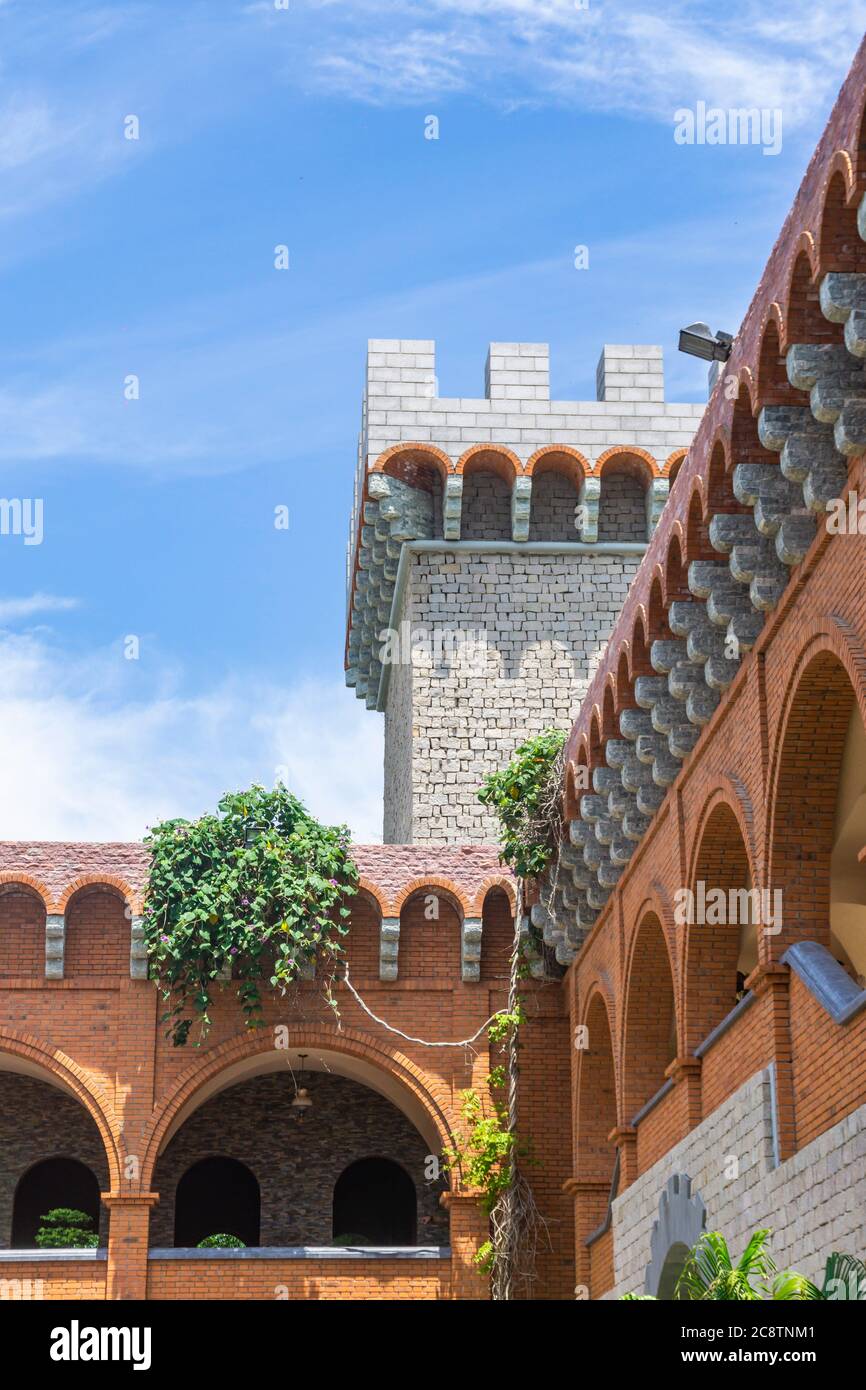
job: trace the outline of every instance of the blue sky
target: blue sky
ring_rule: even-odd
[[[590,399],[602,341],[663,343],[670,399],[704,399],[704,367],[675,353],[676,328],[698,317],[735,331],[865,25],[863,3],[727,4],[524,0],[323,0],[95,5],[0,3],[0,496],[43,498],[46,536],[38,547],[0,536],[0,836],[7,838],[131,838],[161,815],[200,813],[225,789],[283,774],[317,812],[371,840],[380,834],[381,726],[342,686],[343,566],[367,337],[435,337],[442,395],[480,395],[489,340],[550,341],[553,395]],[[785,139],[775,158],[756,147],[680,146],[673,141],[673,111],[696,104],[780,108]],[[291,270],[274,270],[274,245],[289,245]],[[590,270],[574,271],[574,245],[589,246]],[[140,400],[124,401],[124,377],[139,376]],[[273,529],[276,505],[289,506],[290,530]],[[139,660],[124,659],[126,635],[140,638]],[[439,140],[424,139],[425,116],[439,117]],[[126,116],[138,116],[140,139],[124,139]]]

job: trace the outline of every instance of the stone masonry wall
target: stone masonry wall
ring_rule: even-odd
[[[261,1076],[232,1087],[205,1103],[173,1138],[156,1165],[155,1186],[161,1199],[151,1218],[151,1246],[171,1247],[174,1242],[174,1202],[178,1181],[193,1163],[216,1154],[243,1162],[255,1174],[261,1193],[261,1244],[276,1246],[330,1245],[332,1238],[332,1200],[335,1182],[350,1163],[365,1157],[385,1157],[400,1163],[414,1181],[418,1200],[418,1240],[424,1244],[448,1244],[448,1217],[437,1202],[443,1185],[426,1183],[423,1170],[428,1146],[399,1109],[378,1093],[343,1077],[309,1072],[303,1081],[314,1103],[299,1125],[291,1106],[294,1088],[288,1068],[284,1074]]]
[[[645,1269],[650,1260],[650,1241],[660,1199],[669,1178],[681,1172],[692,1178],[691,1192],[700,1196],[707,1208],[706,1229],[721,1231],[737,1259],[755,1228],[772,1227],[771,1252],[779,1269],[795,1268],[819,1283],[826,1258],[835,1249],[863,1257],[863,1214],[866,1202],[866,1106],[861,1107],[778,1166],[774,1166],[772,1071],[764,1068],[755,1075],[631,1185],[613,1204],[615,1288],[608,1297],[643,1291]],[[725,1176],[733,1156],[740,1168],[736,1179]]]
[[[409,665],[391,667],[386,717],[385,768],[386,841],[394,843],[496,842],[494,818],[478,803],[476,792],[486,774],[501,768],[521,741],[549,726],[570,727],[639,561],[640,556],[454,552],[413,555],[399,622],[410,621],[413,634],[423,630],[433,642],[439,637],[443,659],[436,662],[436,646]],[[448,636],[465,644],[449,659]],[[410,794],[407,798],[407,749],[411,758]]]
[[[0,1249],[11,1245],[13,1207],[16,1188],[21,1177],[37,1162],[56,1157],[75,1159],[90,1168],[98,1180],[101,1192],[108,1189],[108,1176],[102,1140],[95,1124],[80,1104],[54,1087],[30,1077],[9,1073],[0,1073]],[[106,1208],[102,1208],[100,1214],[100,1244],[106,1244],[108,1224]],[[58,1195],[57,1206],[70,1205]]]

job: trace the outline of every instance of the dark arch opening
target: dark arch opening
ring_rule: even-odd
[[[234,1235],[253,1248],[260,1243],[260,1191],[257,1179],[246,1165],[237,1160],[223,1157],[211,1157],[196,1162],[183,1175],[177,1185],[175,1201],[175,1247],[185,1248],[196,1247],[205,1237],[222,1233]]]
[[[417,1198],[414,1183],[402,1167],[392,1160],[374,1157],[358,1160],[345,1169],[335,1184],[333,1199],[333,1238],[338,1243],[380,1246],[415,1245],[417,1238]]]
[[[666,1256],[660,1277],[657,1296],[658,1301],[689,1301],[689,1297],[685,1290],[676,1293],[676,1286],[688,1259],[690,1252],[687,1246],[681,1242],[676,1242],[670,1248]]]
[[[11,1240],[11,1247],[18,1249],[36,1249],[36,1235],[45,1214],[54,1208],[64,1207],[86,1212],[92,1218],[92,1231],[99,1231],[100,1207],[100,1193],[98,1180],[92,1170],[79,1160],[63,1157],[54,1157],[35,1163],[20,1179],[14,1195]]]

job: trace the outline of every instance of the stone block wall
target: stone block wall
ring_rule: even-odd
[[[690,1176],[692,1198],[699,1197],[706,1207],[705,1229],[722,1232],[734,1257],[738,1258],[755,1228],[772,1227],[771,1252],[779,1270],[795,1268],[820,1284],[826,1258],[834,1249],[863,1257],[864,1241],[863,1213],[866,1203],[866,1105],[858,1109],[779,1165],[775,1159],[772,1068],[762,1069],[641,1176],[613,1203],[615,1288],[609,1296],[618,1297],[627,1292],[643,1292],[646,1266],[650,1263],[652,1230],[659,1213],[659,1202],[669,1178],[681,1173]],[[738,1162],[738,1176],[729,1178],[733,1158]]]
[[[550,726],[569,728],[586,690],[611,627],[621,607],[641,556],[604,554],[475,553],[457,550],[412,555],[399,623],[408,622],[413,633],[454,634],[456,654],[437,663],[435,650],[390,669],[385,719],[385,840],[394,843],[497,842],[494,818],[476,799],[483,778],[506,763],[520,742]]]

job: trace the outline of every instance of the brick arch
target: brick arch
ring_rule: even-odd
[[[568,760],[565,771],[563,813],[566,822],[578,818],[579,814],[579,800],[587,788],[581,788],[578,784],[578,770],[582,767],[586,767],[585,741],[582,740],[581,746],[576,752],[576,756]],[[585,761],[580,761],[582,754]]]
[[[587,1047],[579,1052],[575,1115],[576,1125],[576,1150],[580,1156],[578,1178],[602,1180],[610,1183],[616,1152],[608,1141],[609,1134],[617,1127],[619,1111],[617,1099],[616,1062],[614,1047],[615,1025],[611,1024],[612,1006],[600,984],[595,982],[590,988],[580,1022],[587,1028]]]
[[[621,457],[625,462],[631,459],[642,460],[648,471],[640,470],[640,476],[647,483],[653,478],[662,475],[663,469],[652,454],[639,446],[622,444],[609,447],[598,457],[592,470],[593,476],[601,477],[606,466],[611,462]]]
[[[500,889],[505,892],[508,898],[513,912],[516,907],[516,887],[514,879],[505,874],[488,876],[480,886],[473,901],[471,910],[467,915],[477,917],[481,915],[487,894],[493,889]]]
[[[382,889],[365,876],[360,875],[357,886],[359,893],[365,893],[377,906],[382,916],[393,916],[389,899]]]
[[[518,456],[510,449],[502,445],[482,442],[471,446],[460,457],[455,466],[455,471],[462,475],[476,471],[488,471],[497,473],[511,486],[516,477],[524,472],[523,466]]]
[[[540,475],[546,472],[566,472],[578,488],[584,478],[592,473],[592,466],[586,457],[579,450],[569,445],[559,445],[544,445],[531,455],[524,467],[525,474],[531,476]]]
[[[105,1092],[93,1081],[91,1073],[59,1049],[51,1047],[32,1035],[0,1027],[0,1060],[4,1054],[13,1057],[21,1064],[20,1068],[7,1068],[13,1072],[20,1070],[25,1074],[46,1082],[71,1095],[80,1103],[97,1126],[103,1144],[112,1193],[119,1191],[122,1179],[122,1137],[111,1102]]]
[[[0,977],[16,977],[38,979],[44,976],[46,952],[46,921],[47,909],[44,897],[33,884],[22,882],[19,876],[11,876],[0,884]]]
[[[768,948],[775,960],[796,940],[814,940],[829,946],[830,866],[838,788],[838,774],[853,701],[857,701],[861,715],[866,721],[866,666],[861,652],[855,661],[841,634],[835,641],[825,632],[807,642],[798,660],[794,662],[779,723],[771,770],[768,827],[768,884],[783,891],[784,923],[782,932],[768,939]]]
[[[53,913],[61,910],[54,906],[51,893],[43,882],[30,874],[14,871],[1,871],[0,876],[0,893],[4,889],[15,888],[28,889],[39,898],[47,913]]]
[[[737,973],[743,942],[741,925],[726,921],[688,922],[678,926],[684,940],[682,1006],[685,1052],[690,1053],[723,1020],[736,1003]],[[758,887],[743,811],[738,800],[717,789],[709,797],[700,816],[694,840],[688,888],[697,895],[699,881],[703,881],[706,893],[719,888],[727,895],[733,890]],[[712,910],[707,916],[719,915]]]
[[[788,381],[785,365],[785,355],[782,348],[783,330],[782,318],[778,303],[774,302],[765,318],[761,334],[757,373],[757,396],[761,407],[771,404],[784,405],[802,405],[802,395]]]
[[[666,460],[661,470],[661,476],[668,478],[672,486],[684,461],[688,455],[688,448],[681,448],[673,450]]]
[[[837,151],[829,165],[822,202],[818,247],[820,271],[822,275],[829,271],[852,272],[861,268],[866,252],[858,231],[853,168],[849,156],[844,151]]]
[[[391,1100],[398,1093],[404,1101],[393,1100],[417,1126],[416,1116],[423,1115],[426,1137],[434,1137],[442,1148],[452,1142],[454,1119],[450,1091],[435,1077],[427,1073],[396,1048],[366,1033],[337,1026],[311,1025],[288,1028],[288,1052],[327,1053],[330,1058],[345,1058],[348,1076],[356,1073],[347,1069],[353,1062],[379,1076],[386,1087],[381,1093]],[[272,1037],[257,1032],[237,1035],[199,1058],[180,1074],[170,1095],[153,1112],[143,1137],[141,1171],[142,1190],[148,1190],[160,1152],[172,1128],[193,1114],[207,1099],[248,1076],[258,1075],[257,1062],[268,1063],[259,1070],[277,1069],[280,1061]]]
[[[57,904],[56,911],[64,914],[68,909],[73,897],[83,889],[91,887],[113,888],[134,914],[138,914],[142,911],[141,897],[127,882],[118,876],[109,874],[85,874],[77,878],[65,888]]]
[[[460,916],[470,915],[468,899],[453,881],[444,877],[431,875],[414,879],[404,886],[394,898],[392,915],[397,916],[402,911],[409,899],[417,894],[438,889],[450,900]]]
[[[630,1124],[635,1115],[660,1088],[665,1080],[665,1070],[676,1054],[677,1022],[675,967],[659,906],[646,903],[630,943],[625,979],[619,1095],[621,1099],[623,1123]]]
[[[454,472],[454,466],[448,455],[438,447],[429,443],[419,442],[407,442],[391,446],[378,456],[369,471],[389,473],[389,467],[405,460],[406,464],[425,465],[435,468],[440,474],[443,480]],[[398,476],[395,472],[390,476]]]
[[[799,343],[824,343],[838,340],[837,326],[825,319],[820,309],[817,293],[817,284],[819,273],[817,252],[812,238],[806,234],[809,240],[800,239],[792,256],[791,267],[786,293],[784,316],[786,335],[782,345],[786,351],[793,345]]]
[[[131,944],[131,918],[138,908],[137,899],[125,883],[115,876],[86,875],[69,887],[62,900],[66,918],[64,972],[67,978],[92,975],[128,976]]]
[[[488,879],[476,898],[473,914],[482,920],[480,975],[482,981],[501,987],[505,986],[510,976],[511,959],[515,943],[515,896],[513,883],[503,876]]]

